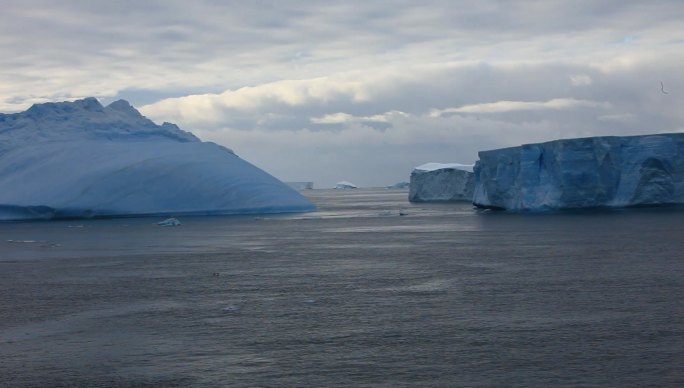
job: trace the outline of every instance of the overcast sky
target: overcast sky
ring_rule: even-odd
[[[680,0],[664,1],[531,1],[256,1],[182,0],[61,1],[3,0],[0,18],[0,112],[20,111],[37,102],[71,100],[88,96],[98,97],[103,105],[123,97],[156,122],[170,121],[206,140],[228,146],[245,159],[285,181],[313,181],[320,189],[345,179],[361,186],[383,186],[407,179],[413,167],[428,162],[474,163],[480,150],[579,136],[684,132],[684,6]]]

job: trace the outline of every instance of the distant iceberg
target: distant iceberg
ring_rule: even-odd
[[[409,187],[410,187],[410,182],[401,181],[403,182],[398,182],[394,184],[386,186],[385,185],[385,189],[405,189]]]
[[[312,190],[314,187],[314,183],[311,181],[291,181],[289,182],[283,182],[285,183],[289,186],[296,190]]]
[[[530,211],[605,207],[609,208],[635,206],[684,204],[684,133],[667,134],[620,137],[615,136],[568,139],[481,152],[475,167],[475,189],[473,201],[476,206],[521,211]]]
[[[350,182],[346,181],[339,181],[341,182],[337,182],[335,186],[335,189],[356,189],[359,187],[354,184]]]
[[[176,218],[169,218],[167,219],[166,219],[157,223],[157,225],[167,227],[181,226],[182,225],[180,221]]]
[[[473,165],[467,165],[456,163],[427,163],[415,168],[412,172],[410,177],[409,196],[409,201],[414,202],[435,202],[458,201],[471,201],[472,199],[474,184]]]
[[[21,113],[0,114],[0,220],[79,218],[143,215],[199,215],[314,211],[315,206],[299,193],[265,172],[238,157],[231,150],[213,143],[205,142],[169,123],[157,125],[143,116],[123,99],[104,107],[93,97],[72,102],[38,104]]]

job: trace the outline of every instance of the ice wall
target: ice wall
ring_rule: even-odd
[[[433,202],[456,201],[471,201],[472,199],[474,184],[474,174],[470,170],[473,166],[451,163],[453,164],[427,163],[414,169],[410,176],[409,197],[409,201],[414,202]]]
[[[674,204],[684,203],[684,134],[665,134],[621,137],[600,137],[569,139],[480,152],[478,161],[475,166],[475,187],[473,201],[476,206],[521,211],[537,211],[541,210]]]

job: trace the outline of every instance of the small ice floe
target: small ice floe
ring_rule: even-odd
[[[241,306],[233,304],[230,304],[228,305],[222,309],[222,311],[231,312],[239,311]]]
[[[316,299],[312,298],[306,298],[308,299],[304,299],[303,302],[308,304],[315,303],[316,301]]]
[[[446,279],[434,279],[421,283],[409,285],[402,285],[373,289],[372,291],[392,292],[401,293],[436,293],[447,292],[453,288],[453,281]],[[358,291],[370,291],[366,289]]]
[[[385,211],[378,213],[378,216],[385,217],[401,216],[405,216],[409,214],[408,213],[402,210],[398,211],[394,211],[389,210]]]
[[[39,241],[33,240],[14,240],[10,239],[6,241],[9,243],[36,243]]]
[[[421,293],[442,292],[446,291],[451,287],[453,282],[451,280],[441,279],[435,279],[422,283],[398,288],[397,291],[403,291]]]
[[[169,218],[165,220],[158,222],[157,225],[162,226],[168,227],[173,226],[180,226],[181,224],[181,222],[176,218]]]
[[[348,189],[356,189],[359,187],[358,186],[350,182],[346,181],[340,181],[342,182],[337,182],[334,188],[337,189],[343,189],[341,190]]]

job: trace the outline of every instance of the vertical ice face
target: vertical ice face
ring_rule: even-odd
[[[684,203],[684,133],[621,137],[598,137],[561,140],[481,152],[475,167],[475,189],[473,201],[477,206],[520,211],[649,205],[676,204]]]
[[[449,164],[432,163],[429,163],[416,167],[411,174],[410,178],[409,195],[409,201],[414,202],[472,201],[474,183],[474,175],[472,172],[472,166],[453,163]]]
[[[229,149],[212,143],[202,142],[191,133],[183,131],[173,124],[157,125],[143,116],[123,99],[104,108],[94,97],[72,102],[37,104],[24,112],[12,114],[0,114],[0,220],[146,215],[231,214],[310,211],[315,207],[299,193],[270,175],[238,157]]]

